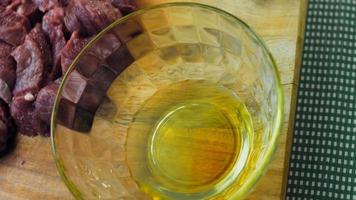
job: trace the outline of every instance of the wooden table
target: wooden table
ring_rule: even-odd
[[[247,199],[270,200],[284,198],[284,194],[286,182],[286,174],[288,167],[288,158],[290,146],[290,141],[293,127],[296,98],[296,93],[299,77],[299,67],[301,60],[302,38],[307,0],[194,0],[216,6],[226,10],[234,14],[246,22],[264,39],[275,58],[280,71],[286,99],[285,106],[284,126],[280,143],[277,153],[266,174],[247,198]],[[0,160],[0,199],[12,200],[37,199],[35,200],[48,199],[52,200],[59,199],[64,200],[73,198],[61,180],[55,167],[50,150],[49,139],[40,137],[32,138],[26,137],[22,135],[18,137],[18,143],[17,147],[13,153]],[[162,2],[167,2],[167,0],[139,0],[142,6]]]

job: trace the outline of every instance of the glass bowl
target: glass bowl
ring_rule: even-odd
[[[278,71],[271,55],[262,41],[243,21],[228,13],[210,6],[193,3],[168,3],[140,10],[118,20],[109,26],[89,42],[72,63],[70,68],[64,77],[57,95],[52,115],[51,134],[52,149],[57,167],[63,180],[76,199],[241,199],[249,192],[266,170],[277,145],[282,120],[283,106],[283,96]]]

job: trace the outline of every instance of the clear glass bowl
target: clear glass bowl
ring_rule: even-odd
[[[241,199],[249,192],[266,170],[277,145],[282,121],[283,105],[283,96],[278,71],[271,55],[262,41],[243,21],[228,13],[213,7],[194,3],[168,3],[140,10],[118,20],[101,32],[80,52],[63,79],[56,99],[52,117],[51,136],[53,154],[60,174],[68,188],[77,199]]]

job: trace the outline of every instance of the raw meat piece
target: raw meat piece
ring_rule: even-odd
[[[82,26],[80,32],[82,33],[84,32],[89,35],[93,35],[97,33],[99,28],[99,27],[94,25],[93,19],[90,19],[90,16],[88,11],[85,7],[85,3],[86,4],[89,2],[86,0],[79,0],[77,1],[73,1],[73,5],[75,13]],[[99,18],[99,16],[96,16],[96,18]],[[71,5],[72,4],[68,5],[71,6]]]
[[[111,2],[113,5],[114,6],[120,10],[124,15],[126,15],[134,11],[135,9],[136,11],[137,6],[134,0],[111,0]]]
[[[58,84],[54,83],[52,83],[42,88],[38,94],[35,103],[35,112],[36,110],[38,116],[42,121],[48,125],[50,125],[50,121],[52,109],[57,91],[58,91]]]
[[[2,80],[7,84],[11,91],[13,90],[15,84],[16,78],[16,72],[13,60],[11,59],[5,61],[1,59],[0,60],[0,79]]]
[[[61,65],[60,61],[61,53],[62,48],[65,46],[66,42],[63,31],[63,22],[62,22],[64,15],[63,9],[58,7],[55,8],[49,11],[44,15],[42,23],[42,27],[43,31],[47,34],[50,40],[51,46],[52,46],[53,60],[51,69],[49,73],[48,79],[52,81],[59,77],[61,74]]]
[[[78,32],[74,32],[71,37],[69,41],[67,43],[63,48],[61,52],[61,62],[62,72],[63,74],[66,72],[70,65],[77,55],[87,43],[90,40],[87,38],[84,39],[80,38]]]
[[[52,27],[61,26],[62,29],[63,23],[62,21],[64,17],[64,12],[62,8],[58,7],[55,8],[49,11],[45,14],[43,18],[43,22],[42,27],[44,31],[45,32],[49,35],[50,39],[55,34],[51,33],[51,29]]]
[[[0,0],[0,6],[4,6],[4,7],[10,4],[12,0]]]
[[[59,4],[59,5],[63,7],[68,5],[69,1],[68,3],[69,0],[58,0]]]
[[[106,63],[108,64],[108,68],[109,68],[113,71],[118,75],[127,68],[130,64],[134,62],[134,58],[133,57],[126,46],[127,45],[123,45],[118,49],[106,59]]]
[[[30,37],[37,43],[37,45],[41,52],[41,56],[43,61],[44,61],[44,66],[47,67],[52,64],[52,57],[50,51],[50,47],[47,41],[47,39],[44,33],[40,24],[36,24],[36,26],[32,29],[28,35]]]
[[[15,8],[17,9],[13,9],[19,14],[27,17],[30,18],[35,15],[35,14],[37,10],[37,6],[30,0],[22,0],[20,4]]]
[[[13,49],[13,47],[12,46],[0,41],[0,79],[1,79],[6,83],[7,83],[11,91],[13,88],[15,83],[16,77],[15,64],[13,58],[11,57],[11,53]]]
[[[45,12],[55,7],[55,6],[59,6],[59,4],[58,0],[32,0],[34,3],[35,4],[38,6],[39,10],[42,10],[40,11]]]
[[[10,1],[0,0],[0,5],[7,6],[7,10],[0,6],[0,40],[6,43],[0,42],[0,99],[6,100],[10,105],[10,112],[18,127],[19,131],[27,135],[48,135],[49,129],[51,112],[60,80],[61,70],[66,71],[77,55],[88,42],[92,36],[114,21],[121,17],[121,12],[127,14],[135,8],[134,2],[130,0],[16,0]],[[68,78],[68,82],[63,92],[63,98],[60,103],[58,119],[68,127],[78,131],[85,132],[90,130],[94,115],[105,96],[107,90],[116,77],[134,60],[126,47],[122,45],[118,37],[124,35],[125,39],[132,37],[136,32],[125,35],[125,33],[108,34],[93,47],[78,64],[77,71],[72,72]],[[5,131],[9,132],[8,127],[1,119],[1,103],[0,106],[0,148]],[[27,34],[32,24],[34,28]],[[12,93],[14,96],[10,103]],[[35,23],[40,21],[41,25]]]
[[[14,57],[17,63],[17,68],[16,70],[17,78],[13,94],[17,95],[25,93],[29,91],[36,95],[42,86],[43,82],[46,77],[46,72],[48,67],[52,61],[49,46],[47,43],[46,38],[39,24],[37,24],[26,37],[25,42],[14,50],[11,55]]]
[[[42,19],[44,13],[43,13],[38,9],[37,5],[34,4],[32,0],[18,0],[19,4],[15,4],[15,1],[13,1],[13,3],[7,7],[7,9],[11,9],[8,7],[12,7],[10,8],[15,11],[19,14],[25,16],[30,21],[31,25],[32,26],[33,26],[37,23],[41,23]]]
[[[74,33],[76,31],[81,31],[81,26],[82,26],[80,22],[75,13],[75,8],[72,4],[68,6],[64,9],[65,12],[63,21],[64,21],[65,26],[70,33]],[[84,30],[82,30],[81,35],[86,35],[84,32]]]
[[[17,78],[13,94],[17,95],[25,93],[29,91],[36,94],[42,86],[44,79],[46,75],[47,66],[51,63],[51,57],[48,44],[47,44],[45,36],[41,29],[41,25],[36,25],[26,37],[25,42],[14,50],[11,55],[14,57],[17,63],[17,68],[16,70]]]
[[[34,94],[33,94],[29,92],[28,93],[19,95],[14,97],[12,102],[11,103],[10,108],[10,112],[15,121],[16,124],[18,128],[19,129],[17,130],[23,134],[30,136],[43,135],[48,135],[49,131],[49,126],[45,123],[39,118],[34,105],[35,98]]]
[[[65,16],[64,21],[67,28],[70,32],[78,31],[82,34],[85,33],[89,35],[92,35],[97,33],[116,20],[122,16],[119,10],[112,6],[112,4],[107,0],[78,0],[74,1],[70,1],[68,5],[65,10]]]
[[[11,55],[13,56],[17,63],[17,68],[16,70],[17,78],[15,86],[13,93],[15,95],[23,94],[27,92],[31,92],[35,94],[38,92],[42,85],[42,81],[44,80],[45,76],[45,62],[44,57],[41,50],[38,45],[30,36],[26,36],[25,42],[14,50]]]
[[[16,9],[22,2],[22,0],[12,0],[11,3],[6,6],[6,9],[15,10],[16,10]]]
[[[0,79],[1,79],[6,83],[7,83],[11,91],[13,90],[16,80],[16,72],[14,64],[14,62],[9,60],[8,62],[4,63],[3,64],[0,60]]]
[[[10,103],[12,98],[12,94],[11,90],[9,86],[4,80],[0,79],[0,99],[1,99],[8,104]]]
[[[29,21],[23,16],[18,14],[15,12],[9,9],[4,9],[6,8],[0,6],[0,40],[12,45],[15,46],[19,45],[23,43],[28,29],[29,29],[30,25]]]
[[[96,27],[97,27],[96,32],[92,32],[94,34],[100,31],[116,20],[122,17],[122,15],[119,10],[118,10],[114,7],[112,5],[108,0],[90,0],[86,3],[85,7],[91,20],[92,24]],[[83,16],[77,16],[81,19],[82,19]],[[81,2],[85,2],[87,1],[83,1]],[[82,5],[84,4],[79,4]]]
[[[10,55],[10,54],[13,49],[13,47],[12,46],[0,41],[0,59],[5,59],[5,58],[7,59]]]
[[[22,0],[12,0],[11,3],[6,6],[6,9],[16,10],[16,9],[22,2]]]
[[[12,92],[11,92],[14,86],[16,75],[13,59],[9,56],[13,48],[9,45],[5,43],[0,41],[0,99],[4,100],[6,103],[10,103],[10,102],[12,98]]]
[[[0,156],[1,156],[10,151],[14,145],[16,134],[16,127],[13,120],[10,115],[8,107],[4,102],[0,101]]]

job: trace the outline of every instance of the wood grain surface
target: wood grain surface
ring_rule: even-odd
[[[301,52],[302,46],[304,21],[306,13],[307,0],[196,0],[194,1],[213,5],[228,11],[234,14],[246,22],[263,38],[274,57],[276,61],[280,72],[285,94],[285,105],[284,124],[279,146],[274,159],[269,167],[267,172],[247,198],[250,200],[267,200],[284,199],[284,195],[288,162],[288,158],[292,131],[294,124],[294,114],[296,99],[296,93],[299,76],[299,67],[301,59]],[[64,200],[73,198],[60,178],[51,155],[49,139],[39,137],[31,138],[20,135],[18,138],[17,148],[11,154],[0,160],[0,199],[13,200],[19,200],[32,199],[36,200],[47,199],[45,200],[59,199]],[[139,0],[141,6],[149,5],[162,2],[173,2],[169,0]]]

